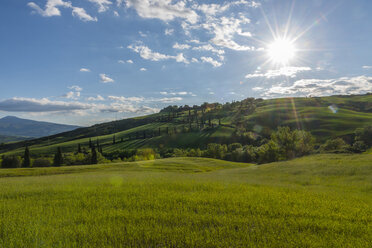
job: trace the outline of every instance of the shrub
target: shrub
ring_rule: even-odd
[[[22,163],[21,162],[21,158],[18,156],[4,156],[2,162],[2,168],[20,168]]]
[[[280,153],[280,151],[278,146],[274,141],[270,140],[268,143],[261,146],[257,148],[258,162],[261,163],[265,163],[278,161]]]
[[[48,158],[38,158],[34,160],[33,163],[33,167],[50,167],[52,165],[52,161]]]
[[[336,139],[331,139],[326,141],[326,143],[320,146],[320,151],[325,152],[346,152],[349,148],[349,147],[342,138],[334,138]]]
[[[364,128],[360,128],[355,131],[355,141],[360,141],[364,142],[364,144],[368,147],[372,147],[372,126],[368,126]]]
[[[354,142],[354,143],[352,147],[352,151],[357,153],[361,153],[364,152],[368,149],[367,145],[362,141],[358,141]]]

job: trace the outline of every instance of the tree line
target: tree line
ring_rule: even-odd
[[[14,155],[1,157],[1,168],[37,167],[94,164],[126,161],[124,162],[147,160],[172,157],[204,157],[220,159],[239,162],[258,163],[258,164],[292,159],[298,157],[315,153],[327,153],[331,152],[340,153],[359,153],[364,152],[372,147],[372,125],[364,128],[358,128],[355,132],[355,137],[352,144],[348,144],[341,138],[330,139],[320,146],[316,146],[314,138],[310,132],[299,130],[292,130],[288,127],[279,127],[277,131],[271,133],[270,139],[262,139],[256,144],[243,144],[238,142],[227,144],[210,143],[203,149],[187,148],[189,149],[170,148],[154,149],[150,148],[140,149],[120,149],[110,152],[103,152],[98,140],[95,143],[90,139],[88,144],[89,150],[85,149],[79,143],[75,152],[71,153],[63,153],[61,147],[57,147],[56,151],[53,157],[40,157],[32,158],[29,147],[25,148],[23,157]],[[117,142],[114,134],[112,142],[114,144]]]

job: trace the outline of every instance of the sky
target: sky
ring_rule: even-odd
[[[372,1],[368,0],[254,0],[209,1],[192,0],[2,0],[0,10],[0,117],[11,115],[30,119],[85,126],[108,121],[154,113],[169,105],[191,105],[212,102],[224,103],[249,97],[265,98],[309,96],[322,96],[338,94],[364,94],[372,91]]]

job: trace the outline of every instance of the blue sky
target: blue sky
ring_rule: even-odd
[[[319,96],[337,94],[361,94],[372,91],[372,15],[372,1],[309,0],[285,1],[266,0],[262,1],[236,0],[226,1],[165,0],[3,0],[0,9],[0,116],[13,115],[25,118],[63,123],[84,125],[152,113],[168,105],[200,104],[204,102],[225,102],[249,97],[264,98],[295,96]],[[270,49],[280,39],[291,45],[292,58],[287,61],[275,61]],[[273,52],[286,55],[281,46]]]

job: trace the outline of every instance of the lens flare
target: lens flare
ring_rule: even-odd
[[[272,43],[268,46],[267,54],[268,54],[270,60],[275,63],[283,65],[288,64],[295,57],[296,53],[296,49],[293,43],[289,40],[281,38],[277,39]]]

